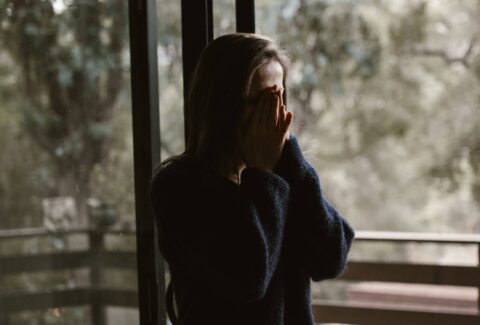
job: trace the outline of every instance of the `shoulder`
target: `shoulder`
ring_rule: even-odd
[[[239,187],[235,184],[215,171],[203,167],[196,159],[186,156],[181,157],[169,160],[156,170],[151,181],[150,192],[150,196],[153,201],[167,203],[186,201],[195,202],[218,200],[221,198],[227,201],[231,198],[235,198],[238,195]]]
[[[165,161],[154,171],[151,181],[151,191],[156,192],[164,188],[170,188],[185,185],[199,173],[199,167],[195,160],[186,156],[179,156]]]
[[[182,189],[182,191],[197,189],[198,190],[202,189],[207,190],[218,187],[222,188],[227,187],[231,182],[226,180],[225,178],[216,172],[205,168],[194,158],[187,156],[179,156],[172,159],[168,159],[157,168],[153,174],[151,181],[151,191],[155,192],[164,189],[171,191],[173,189]]]

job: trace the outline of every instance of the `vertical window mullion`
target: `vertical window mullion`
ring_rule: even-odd
[[[212,0],[182,0],[181,4],[182,36],[183,76],[184,74],[184,103],[187,103],[187,99],[190,88],[190,79],[201,52],[213,39],[213,11]],[[188,141],[188,112],[185,104],[184,111],[185,135],[185,141]]]
[[[255,33],[255,0],[235,0],[236,14],[236,31],[239,32],[251,33]]]
[[[166,325],[166,317],[163,306],[165,305],[164,296],[165,289],[164,272],[164,262],[157,249],[153,214],[149,197],[149,183],[154,166],[160,161],[160,139],[158,79],[157,57],[156,0],[129,0],[129,17],[130,39],[132,107],[134,159],[135,201],[137,244],[138,288],[140,321],[140,325]]]

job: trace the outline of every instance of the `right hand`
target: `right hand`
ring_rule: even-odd
[[[286,111],[279,93],[275,86],[264,90],[258,103],[255,107],[250,120],[240,136],[239,142],[240,152],[243,159],[247,167],[260,169],[271,172],[273,171],[281,155],[285,141],[288,136],[288,131],[293,119],[293,113]]]

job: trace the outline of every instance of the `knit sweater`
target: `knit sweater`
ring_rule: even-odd
[[[295,137],[291,136],[286,142],[279,161],[273,173],[253,168],[245,168],[241,174],[241,185],[236,184],[218,174],[203,170],[194,159],[185,157],[173,161],[161,168],[152,179],[151,195],[159,237],[159,248],[170,269],[178,314],[178,325],[205,324],[313,325],[314,321],[311,308],[310,279],[315,282],[336,277],[345,267],[347,256],[354,234],[352,227],[339,214],[326,199],[322,191],[317,173],[304,157]]]

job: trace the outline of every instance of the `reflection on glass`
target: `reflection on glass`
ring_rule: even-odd
[[[2,0],[0,4],[0,90],[0,143],[2,150],[0,163],[0,324],[138,324],[136,281],[131,114],[129,80],[129,51],[127,1],[84,1],[76,0],[24,1]],[[111,251],[106,248],[106,234],[114,238]]]

